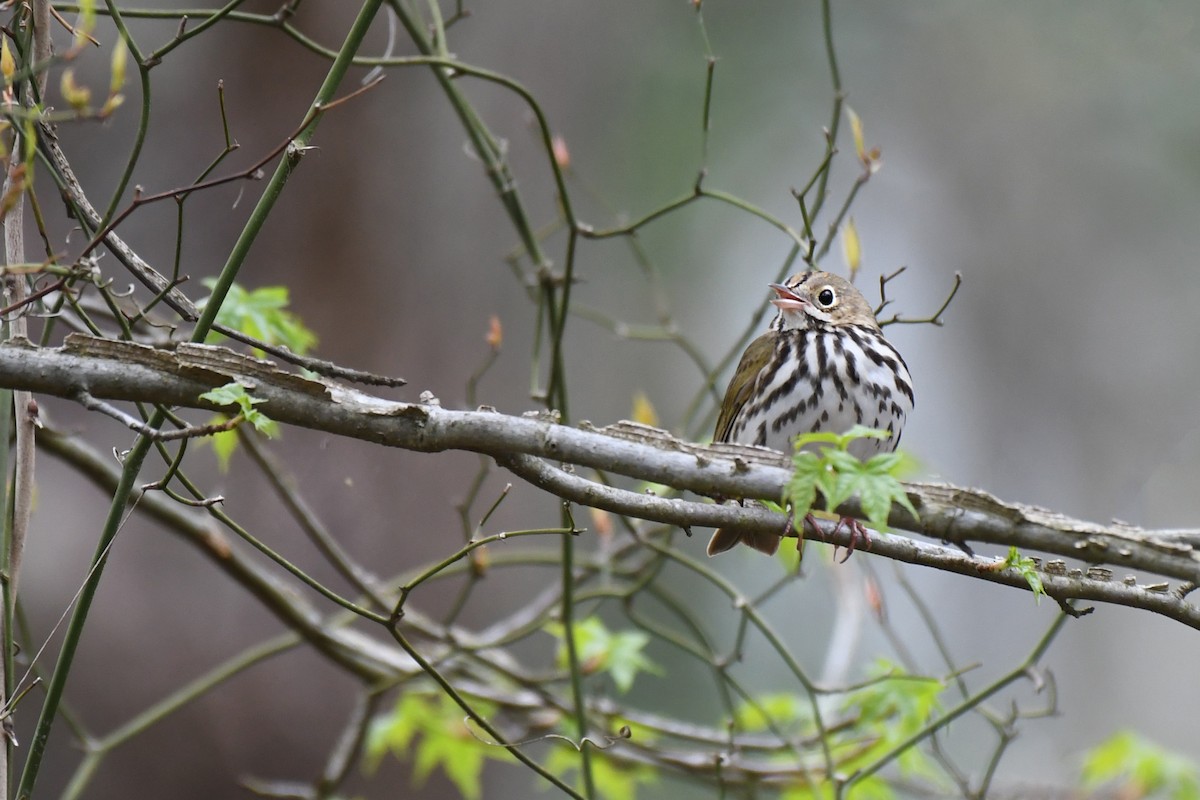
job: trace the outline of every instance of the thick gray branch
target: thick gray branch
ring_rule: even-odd
[[[744,507],[650,496],[610,487],[554,468],[543,459],[659,483],[707,496],[778,499],[789,474],[785,456],[758,448],[724,445],[702,446],[680,441],[661,431],[627,422],[598,429],[585,423],[576,429],[539,416],[514,417],[489,410],[455,411],[436,405],[391,402],[345,387],[313,381],[219,347],[180,344],[174,352],[72,334],[63,348],[47,349],[16,341],[0,348],[0,385],[72,399],[87,395],[108,400],[133,400],[196,408],[213,408],[198,396],[213,387],[237,380],[265,402],[258,408],[280,422],[421,452],[467,450],[490,455],[526,480],[567,499],[624,514],[685,527],[723,525],[763,531],[783,531],[783,517],[750,503]],[[1197,610],[1183,598],[1200,579],[1200,530],[1150,531],[1121,524],[1097,525],[1033,507],[1004,503],[981,491],[938,484],[913,483],[906,486],[921,521],[896,508],[890,521],[893,527],[956,543],[991,543],[1159,575],[1184,582],[1172,592],[1164,583],[1138,587],[1136,580],[1114,581],[1104,570],[1072,571],[1059,562],[1049,563],[1043,577],[1051,596],[1109,601],[1149,608],[1198,627]],[[988,561],[902,537],[878,537],[877,554],[1018,585],[1024,582],[1014,574],[987,571]],[[860,511],[850,502],[839,511],[856,514]]]

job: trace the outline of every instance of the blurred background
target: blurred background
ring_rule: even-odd
[[[1200,9],[1191,0],[1098,0],[1085,4],[927,0],[921,3],[834,2],[834,33],[845,92],[884,163],[852,207],[865,259],[858,283],[874,301],[878,275],[908,267],[889,287],[895,311],[914,319],[934,312],[961,271],[965,282],[940,327],[902,324],[887,329],[913,373],[918,402],[903,439],[921,474],[1092,520],[1194,528],[1200,518],[1200,268]],[[570,189],[579,217],[601,229],[637,218],[689,192],[703,168],[706,187],[733,193],[800,229],[794,198],[821,161],[832,96],[817,3],[706,0],[702,28],[691,2],[509,0],[466,4],[472,15],[450,29],[450,49],[460,60],[508,75],[530,89],[570,152]],[[467,379],[485,362],[490,315],[503,323],[503,354],[479,384],[477,400],[513,414],[529,410],[535,312],[505,259],[518,240],[441,90],[428,72],[408,66],[327,116],[239,277],[245,287],[288,284],[294,309],[320,337],[319,357],[409,379],[398,400],[430,390],[447,406],[463,407]],[[135,517],[118,539],[67,696],[84,719],[103,732],[224,658],[279,630],[274,618],[190,551]],[[188,707],[102,766],[90,797],[230,795],[238,778],[312,779],[347,717],[354,685],[314,654],[284,655]],[[999,770],[1000,786],[1072,782],[1083,750],[1125,726],[1200,758],[1196,632],[1146,613],[1104,607],[1067,625],[1045,662],[1058,680],[1058,716],[1027,722]],[[286,138],[300,121],[329,64],[274,28],[228,21],[170,54],[151,74],[154,97],[148,136],[133,182],[152,192],[189,183],[223,147],[216,85],[223,80],[230,131],[241,147],[221,170],[247,166]],[[351,553],[384,576],[456,550],[463,537],[455,508],[480,461],[470,454],[412,455],[289,429],[277,445],[309,500]],[[705,200],[644,227],[637,241],[657,271],[677,329],[715,364],[758,310],[792,242],[758,217]],[[566,335],[571,419],[605,424],[631,416],[635,393],[643,393],[675,431],[704,377],[678,346],[630,340],[579,316]],[[1054,603],[928,570],[907,569],[962,665],[979,662],[977,686],[1020,660],[1058,613]],[[39,461],[39,503],[25,580],[33,628],[44,635],[70,600],[93,548],[107,500],[48,456]],[[502,88],[465,79],[458,83],[505,145],[531,219],[548,225],[557,218],[555,189],[527,107]],[[622,239],[581,243],[574,300],[613,322],[659,322],[642,267]],[[289,556],[336,584],[241,456],[224,475],[201,453],[192,469],[238,519]],[[218,273],[261,188],[252,182],[188,199],[183,268],[194,280]],[[131,81],[126,108],[108,125],[62,125],[63,147],[98,206],[106,202],[131,149],[140,95]],[[806,666],[820,673],[837,607],[826,567],[768,608]],[[927,632],[895,585],[892,566],[860,555],[843,569],[879,572],[893,627],[931,673],[942,669]],[[120,234],[154,264],[171,263],[175,205],[139,209]],[[554,571],[496,578],[462,622],[482,626],[528,597],[528,581],[555,581]],[[325,47],[339,45],[358,4],[305,2],[292,22]],[[558,523],[555,502],[520,484],[488,525],[495,530]],[[130,445],[118,424],[48,401],[50,418],[85,432],[102,450]],[[701,682],[645,677],[637,692],[662,712],[693,702]],[[780,566],[740,552],[712,563],[748,589],[778,578]],[[84,57],[76,71],[102,93],[114,31],[103,21],[97,33],[107,49]],[[838,208],[858,171],[846,125],[828,211]],[[853,675],[889,645],[870,621],[853,651]],[[129,21],[147,50],[171,39],[176,21]],[[716,61],[707,154],[701,129],[706,69],[705,31]],[[61,789],[75,755],[60,745],[43,788]],[[501,769],[487,796],[517,796],[529,779]],[[779,664],[744,673],[763,689],[787,684]],[[510,478],[494,468],[473,514],[477,518]],[[454,595],[438,587],[413,600],[437,611]],[[547,238],[547,253],[562,267],[562,234]],[[381,53],[388,33],[381,15],[370,42]],[[679,545],[700,558],[707,531]],[[242,10],[271,14],[278,2],[245,2]],[[424,796],[445,797],[448,785],[433,777]],[[822,263],[842,272],[840,241]],[[394,768],[397,792],[409,796],[403,769]],[[120,281],[127,279],[110,257],[101,266]],[[670,650],[651,653],[671,670]]]

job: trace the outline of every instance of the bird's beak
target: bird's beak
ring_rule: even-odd
[[[802,311],[808,304],[808,302],[795,293],[792,289],[783,284],[772,283],[768,286],[778,295],[769,302],[782,310],[789,311]]]

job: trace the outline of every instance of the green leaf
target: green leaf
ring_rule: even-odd
[[[483,748],[472,746],[464,741],[447,736],[426,736],[418,750],[418,754],[414,768],[414,780],[422,784],[431,772],[439,767],[455,785],[466,800],[478,800],[482,794],[481,779],[485,756]]]
[[[419,729],[421,719],[431,713],[427,698],[421,695],[406,692],[400,696],[394,709],[390,714],[380,716],[373,719],[369,728],[365,747],[366,759],[365,769],[370,773],[376,770],[384,755],[390,752],[401,758],[405,757],[412,739]]]
[[[815,786],[809,785],[805,785],[788,789],[780,795],[780,800],[833,800],[833,790],[827,781]]]
[[[940,696],[948,684],[938,679],[908,674],[899,666],[880,659],[870,672],[879,679],[847,695],[843,711],[858,717],[857,731],[870,731],[879,737],[872,746],[840,766],[847,769],[867,763],[881,752],[887,751],[925,728],[941,709]],[[901,773],[910,776],[919,775],[938,781],[942,776],[924,751],[914,746],[903,751],[897,760]]]
[[[662,669],[645,657],[642,651],[651,639],[648,635],[639,631],[617,633],[612,637],[608,658],[609,670],[615,684],[621,693],[629,692],[639,671],[643,671],[658,675],[662,675]]]
[[[1015,546],[1011,546],[1008,554],[1004,566],[1018,571],[1026,581],[1035,596],[1035,601],[1040,604],[1040,597],[1046,594],[1040,574],[1033,559],[1028,557],[1023,557]]]
[[[831,444],[837,446],[843,437],[843,435],[831,432],[810,432],[795,437],[794,442],[794,450],[800,450],[811,444]]]
[[[881,660],[868,670],[871,681],[842,696],[842,709],[837,715],[848,723],[824,732],[837,773],[852,774],[922,731],[942,713],[941,697],[949,685],[944,680],[909,674],[897,665]],[[762,694],[739,704],[734,713],[735,729],[748,732],[771,731],[783,736],[801,738],[818,734],[807,697],[793,693]],[[921,776],[936,788],[945,784],[945,777],[925,751],[917,747],[908,747],[897,759],[901,774],[907,777]],[[851,799],[894,800],[895,794],[889,777],[873,776],[855,784],[846,796]],[[789,787],[780,797],[798,800],[815,800],[833,797],[830,783],[824,782],[814,785],[801,784]]]
[[[1168,798],[1172,800],[1197,800],[1200,796],[1200,768],[1195,760],[1166,749],[1135,732],[1126,730],[1118,732],[1086,753],[1080,780],[1081,787],[1090,793],[1114,783],[1117,795],[1144,798]]]
[[[258,431],[271,438],[276,438],[279,434],[278,424],[254,406],[267,402],[263,399],[254,397],[248,393],[243,385],[234,382],[213,389],[200,395],[200,399],[222,406],[230,406],[236,409],[236,413],[249,423]],[[213,446],[221,471],[226,471],[231,457],[237,446],[237,434],[233,429],[214,434],[206,438]],[[209,424],[222,424],[230,419],[230,415],[218,414],[211,420]]]
[[[789,727],[801,722],[806,726],[812,722],[811,706],[797,694],[784,692],[766,694],[741,702],[735,710],[734,719],[740,728],[751,732],[768,730],[772,725],[779,727]]]
[[[844,472],[849,471],[854,472],[861,471],[862,467],[862,462],[850,453],[844,450],[828,450],[824,455],[825,463],[834,470],[840,472]]]
[[[827,510],[833,511],[853,496],[858,495],[867,520],[878,530],[886,530],[892,504],[899,504],[917,519],[917,513],[896,475],[910,467],[910,460],[901,452],[879,453],[863,463],[847,450],[852,441],[863,438],[886,438],[890,433],[857,425],[845,434],[812,434],[796,438],[796,447],[819,444],[820,456],[808,450],[798,450],[793,457],[794,473],[785,488],[784,500],[792,505],[795,523],[799,528],[805,515],[809,513],[819,491]]]
[[[839,447],[844,450],[855,440],[866,438],[872,438],[884,440],[890,438],[892,434],[885,430],[870,427],[859,424],[857,424],[848,431],[838,437]]]
[[[797,451],[793,458],[793,473],[785,488],[785,498],[791,505],[796,519],[801,520],[810,512],[815,501],[819,484],[826,469],[820,457],[810,451]]]
[[[211,390],[200,395],[200,399],[222,406],[234,406],[247,422],[260,432],[271,437],[278,435],[278,427],[276,423],[254,407],[259,404],[266,403],[265,399],[253,397],[247,393],[245,387],[239,383],[234,382]]]
[[[419,786],[436,770],[440,769],[454,784],[461,795],[468,800],[477,800],[482,796],[481,775],[486,759],[508,760],[507,749],[490,745],[476,738],[466,724],[462,709],[448,696],[406,692],[400,696],[394,710],[371,721],[366,740],[364,769],[371,772],[377,769],[383,757],[389,753],[400,759],[413,761],[413,783]],[[494,706],[477,700],[472,705],[479,714],[487,716],[494,712]]]
[[[213,389],[200,395],[200,399],[209,401],[217,405],[235,405],[244,410],[267,401],[250,396],[242,384],[236,382],[232,382]]]
[[[877,775],[873,775],[855,782],[847,795],[855,800],[893,800],[896,796],[890,785],[884,779]]]
[[[886,530],[888,518],[893,504],[898,504],[906,509],[916,518],[917,514],[900,482],[888,472],[884,465],[873,465],[870,461],[865,464],[865,470],[858,489],[864,512],[871,524],[879,530]],[[900,464],[902,460],[898,459],[893,464]]]
[[[901,452],[894,451],[886,453],[879,453],[869,458],[865,463],[866,471],[875,474],[893,474],[893,470],[901,466],[905,459],[905,455]]]
[[[240,331],[269,345],[284,345],[294,352],[302,355],[308,352],[317,342],[317,336],[303,324],[299,317],[285,308],[289,305],[289,295],[287,287],[281,286],[264,287],[249,291],[235,283],[231,286],[215,320],[220,324]],[[224,337],[215,331],[206,339],[210,343],[220,342]],[[211,291],[217,282],[210,278],[203,281]],[[206,299],[197,304],[203,309]],[[262,351],[256,350],[256,355],[263,356]]]
[[[640,631],[628,631],[610,632],[598,617],[592,616],[575,624],[575,642],[581,670],[585,675],[600,672],[608,673],[619,691],[624,694],[631,688],[639,672],[661,675],[663,669],[644,655],[643,650],[650,640],[648,635]],[[561,623],[548,623],[546,630],[561,641],[556,658],[560,667],[566,668],[568,659],[565,638],[565,629]]]
[[[862,480],[859,490],[861,503],[863,511],[874,528],[879,529],[885,528],[892,503],[892,494],[885,485],[876,480]]]
[[[827,510],[834,511],[858,490],[859,477],[856,472],[848,471],[843,472],[833,471],[830,478],[825,483],[829,485],[822,487]]]
[[[940,694],[946,688],[944,682],[936,678],[912,675],[899,666],[880,658],[870,669],[869,674],[874,680],[861,688],[849,693],[845,700],[845,708],[857,710],[862,716],[862,720],[870,725],[888,720],[893,727],[904,728],[904,738],[924,726],[929,717],[940,708]]]

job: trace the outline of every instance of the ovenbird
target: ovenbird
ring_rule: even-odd
[[[713,440],[763,446],[790,453],[794,436],[817,431],[844,433],[857,423],[889,432],[889,439],[861,438],[849,444],[849,452],[860,459],[896,449],[906,417],[914,405],[911,378],[903,358],[885,338],[865,297],[850,282],[826,272],[815,271],[796,274],[782,284],[769,284],[776,296],[770,302],[779,309],[768,331],[749,344],[725,393]],[[718,528],[706,549],[710,557],[742,542],[762,552],[773,555],[779,545],[781,536],[770,533],[748,533]],[[852,530],[865,532],[858,523]]]

